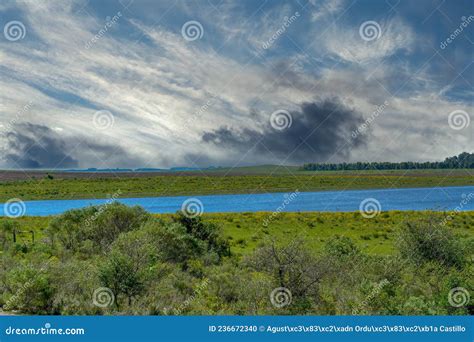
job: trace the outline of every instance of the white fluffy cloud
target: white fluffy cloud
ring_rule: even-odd
[[[373,62],[380,62],[381,59],[389,57],[402,50],[408,54],[412,49],[416,36],[412,29],[408,26],[400,19],[392,19],[382,22],[370,21],[362,22],[360,26],[341,28],[334,25],[331,30],[327,32],[325,39],[325,45],[329,53],[333,54],[345,61],[359,63],[363,64]]]
[[[214,19],[210,16],[201,18],[206,35],[226,35],[232,52],[241,45],[243,53],[234,56],[223,46],[217,48],[204,39],[190,42],[182,38],[180,29],[150,23],[126,10],[98,39],[87,47],[87,43],[106,26],[106,21],[82,8],[86,2],[30,2],[17,4],[27,29],[27,37],[19,42],[0,41],[0,117],[3,130],[12,128],[15,123],[29,123],[49,127],[67,141],[77,141],[75,148],[68,151],[81,167],[96,166],[99,158],[103,167],[137,166],[165,167],[194,164],[189,156],[200,155],[210,164],[230,163],[226,149],[202,141],[203,134],[221,127],[258,130],[268,123],[271,113],[278,109],[297,110],[302,103],[336,96],[348,107],[357,111],[364,117],[370,117],[375,107],[387,100],[390,106],[371,124],[372,136],[367,146],[353,151],[349,159],[385,159],[389,150],[391,160],[416,159],[417,154],[422,158],[435,140],[444,147],[433,151],[426,159],[438,159],[471,147],[472,131],[451,131],[447,125],[447,115],[456,108],[472,112],[472,106],[462,102],[452,102],[432,90],[437,88],[430,76],[421,72],[411,75],[412,69],[403,70],[410,82],[422,77],[428,91],[421,89],[415,94],[395,92],[390,84],[402,72],[383,60],[401,51],[411,52],[415,39],[414,31],[402,21],[393,19],[382,23],[382,36],[374,42],[360,42],[358,27],[335,27],[320,37],[320,44],[326,51],[311,51],[332,58],[337,62],[317,64],[298,48],[285,50],[283,54],[258,56],[255,52],[262,40],[280,25],[279,20],[301,8],[278,7],[245,25],[234,7],[229,5],[221,9],[222,17]],[[99,110],[109,110],[114,116],[113,126],[102,131],[94,125],[94,113]],[[100,151],[94,151],[93,140],[102,146],[116,146],[118,151],[127,151],[122,160],[116,155],[109,157]],[[242,163],[276,162],[271,155],[249,155]],[[307,20],[310,26],[318,17],[313,6],[297,20]],[[342,1],[321,9],[332,14],[345,10]],[[411,123],[407,134],[391,143],[387,137],[407,129],[407,120]],[[314,44],[303,37],[297,42],[309,50]],[[234,15],[231,25],[226,25],[226,12]],[[283,35],[279,44],[289,44]],[[8,147],[5,136],[0,146]]]

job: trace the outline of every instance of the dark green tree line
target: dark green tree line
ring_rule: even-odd
[[[420,169],[470,169],[474,168],[474,154],[472,153],[463,152],[457,156],[449,157],[443,161],[437,162],[378,162],[367,162],[345,163],[310,163],[302,165],[302,170],[311,171],[328,171],[351,170],[397,170]]]

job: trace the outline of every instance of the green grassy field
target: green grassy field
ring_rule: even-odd
[[[215,223],[223,228],[224,235],[230,239],[232,253],[239,255],[247,255],[269,238],[281,243],[286,243],[298,237],[303,238],[310,248],[316,251],[320,249],[329,238],[338,235],[350,237],[358,246],[362,250],[370,254],[386,255],[394,253],[394,244],[399,226],[407,221],[411,221],[432,215],[443,218],[443,212],[413,212],[392,211],[381,213],[374,218],[368,219],[361,216],[359,212],[347,213],[281,213],[265,227],[263,222],[269,218],[271,213],[267,212],[247,213],[215,213],[203,214],[203,220]],[[22,217],[15,220],[20,224],[22,233],[18,234],[18,241],[31,244],[31,230],[35,231],[36,241],[42,240],[44,230],[52,219],[51,217]],[[463,239],[474,238],[474,211],[457,213],[447,224]],[[156,215],[171,222],[171,214]],[[7,218],[0,218],[0,224]]]
[[[420,170],[384,171],[296,172],[255,173],[239,174],[231,173],[227,174],[221,170],[217,172],[177,175],[158,175],[151,177],[132,177],[128,176],[103,178],[98,174],[91,174],[90,178],[79,178],[65,179],[59,178],[47,179],[49,178],[10,181],[0,180],[0,202],[4,202],[11,198],[19,198],[23,200],[58,199],[93,198],[105,198],[120,190],[122,197],[145,197],[239,193],[286,192],[298,190],[303,191],[314,191],[356,189],[448,186],[474,185],[474,179],[472,170]]]

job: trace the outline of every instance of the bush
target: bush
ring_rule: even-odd
[[[336,236],[330,238],[326,243],[324,247],[325,252],[329,255],[337,257],[341,257],[352,256],[359,253],[359,250],[350,238],[343,236],[336,235]]]
[[[113,203],[100,206],[95,206],[82,209],[71,210],[55,218],[50,224],[47,230],[48,235],[53,242],[58,240],[64,248],[75,251],[79,250],[85,241],[90,240],[99,251],[106,249],[118,236],[121,233],[137,229],[146,221],[150,218],[150,215],[139,206],[129,207],[114,201]]]
[[[176,262],[178,263],[201,256],[206,250],[206,243],[187,233],[186,228],[180,224],[176,223],[164,223],[159,220],[150,220],[143,227],[150,241],[157,246],[157,252],[160,260],[167,262]]]
[[[454,235],[452,231],[439,221],[433,218],[429,218],[413,222],[407,222],[405,226],[401,229],[397,245],[402,257],[416,264],[418,264],[429,261],[436,261],[447,266],[453,266],[461,268],[465,262],[464,258],[465,252],[457,236]]]
[[[50,275],[46,269],[37,269],[31,265],[27,265],[14,269],[7,274],[7,279],[6,284],[10,291],[10,296],[4,298],[5,302],[3,308],[6,310],[18,310],[25,313],[38,314],[51,314],[53,303],[53,289],[50,282]]]
[[[128,299],[128,305],[131,305],[132,299],[140,294],[144,289],[141,270],[136,268],[131,260],[121,253],[113,252],[108,257],[106,261],[100,269],[99,277],[103,285],[111,289],[115,296],[115,303],[118,309],[119,307],[119,295],[122,294]]]
[[[215,252],[221,257],[230,255],[230,246],[227,240],[222,237],[220,228],[215,224],[202,221],[201,217],[186,217],[183,213],[179,212],[175,215],[174,220],[175,222],[179,223],[185,227],[188,234],[190,234],[200,240],[207,241],[209,249]]]
[[[293,305],[288,307],[289,313],[293,312],[304,313],[311,309],[312,305],[319,301],[319,285],[324,276],[328,273],[330,267],[325,260],[315,257],[306,247],[301,239],[295,239],[289,243],[281,246],[277,245],[273,242],[268,243],[263,247],[255,251],[254,254],[247,259],[246,264],[252,269],[256,271],[265,273],[273,278],[273,284],[274,288],[279,287],[287,288],[292,294],[293,298]]]
[[[53,308],[53,312],[63,315],[92,315],[101,313],[102,309],[94,305],[93,300],[93,294],[94,290],[100,287],[97,271],[97,262],[96,258],[89,260],[83,261],[75,258],[72,258],[62,263],[57,263],[51,269],[51,285],[54,289]]]

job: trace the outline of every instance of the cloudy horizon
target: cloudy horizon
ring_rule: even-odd
[[[471,1],[360,1],[342,0],[320,1],[213,1],[201,2],[130,0],[91,2],[84,0],[56,1],[18,1],[4,1],[0,5],[0,168],[16,169],[43,168],[105,168],[242,166],[261,164],[295,165],[311,162],[396,161],[433,161],[474,149],[473,108],[474,6]]]

